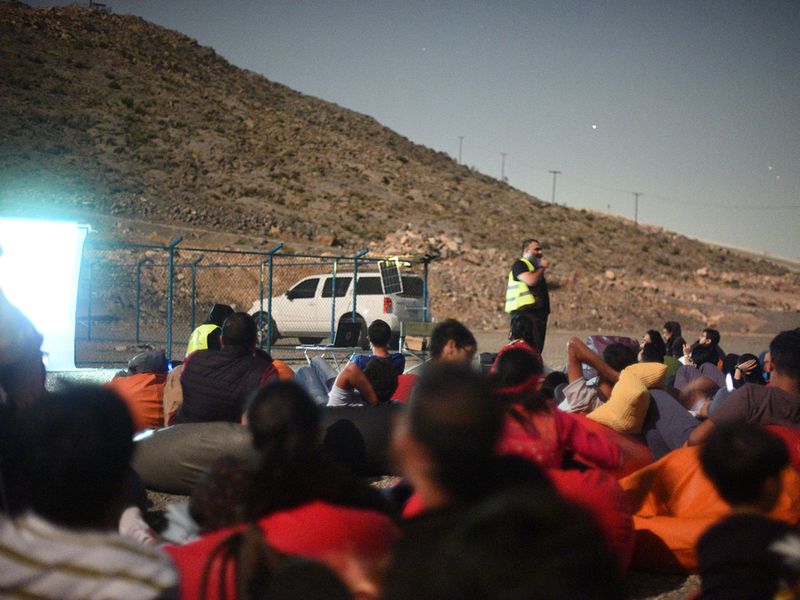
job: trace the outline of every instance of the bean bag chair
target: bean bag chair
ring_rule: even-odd
[[[622,468],[613,474],[618,478],[628,475],[652,463],[654,459],[650,450],[645,444],[627,435],[621,434],[601,423],[590,419],[585,414],[573,413],[573,417],[577,418],[586,428],[614,443],[621,449],[623,456]]]
[[[683,573],[696,571],[697,565],[695,549],[698,540],[707,528],[732,511],[730,506],[720,498],[712,484],[705,476],[700,465],[698,447],[685,447],[673,451],[654,463],[622,479],[619,483],[626,494],[633,510],[633,523],[636,537],[632,565],[633,569],[664,573]],[[776,506],[769,515],[773,518],[793,524],[800,520],[800,475],[791,465],[782,473],[783,491]]]
[[[350,466],[355,473],[362,476],[380,476],[394,473],[390,452],[390,443],[393,420],[396,414],[404,408],[401,404],[390,402],[374,407],[322,407],[322,426],[324,433],[326,448],[338,458]]]
[[[225,455],[230,455],[255,465],[257,461],[257,456],[251,445],[251,436],[246,427],[239,424],[226,422],[180,424],[155,431],[152,435],[136,442],[132,462],[132,466],[147,489],[172,494],[189,495],[197,482],[216,460]]]
[[[631,513],[627,498],[613,475],[597,469],[590,469],[585,471],[571,470],[549,470],[548,473],[556,489],[562,497],[583,508],[593,516],[609,548],[615,556],[621,575],[627,571],[632,559],[634,544],[634,531]]]
[[[398,385],[393,395],[392,399],[402,403],[407,403],[409,399],[417,378],[416,374],[402,374],[398,376]]]
[[[353,593],[377,594],[376,582],[371,580],[381,569],[381,564],[387,560],[392,547],[399,538],[399,530],[389,517],[374,511],[332,505],[324,502],[316,501],[295,508],[277,512],[259,520],[258,524],[262,529],[269,544],[278,551],[320,561],[337,574]],[[193,600],[200,597],[200,586],[208,558],[215,547],[232,534],[242,530],[244,525],[211,532],[194,541],[181,546],[167,545],[163,549],[171,555],[180,576],[180,599]],[[220,563],[218,558],[208,580],[207,599],[220,598]],[[228,598],[233,598],[233,570],[228,570],[225,585]]]
[[[251,447],[250,433],[244,425],[225,422],[181,424],[155,431],[152,435],[136,442],[132,465],[147,489],[173,494],[190,495],[197,482],[220,457],[230,455],[255,465],[258,457]],[[377,407],[321,407],[321,420],[325,446],[335,457],[351,467],[353,471],[362,476],[378,476],[392,473],[389,445],[393,417],[402,405],[388,403]]]

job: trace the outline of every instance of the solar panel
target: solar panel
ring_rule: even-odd
[[[380,261],[379,265],[384,294],[399,294],[403,292],[403,284],[399,268],[399,261],[395,260]]]

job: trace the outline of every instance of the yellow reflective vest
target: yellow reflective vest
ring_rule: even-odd
[[[513,271],[510,270],[508,276],[508,282],[506,294],[505,308],[505,312],[510,313],[525,306],[535,304],[536,300],[529,287],[525,282],[514,279]],[[531,272],[535,270],[533,263],[525,258],[520,258],[528,267]]]
[[[196,328],[191,335],[187,347],[186,356],[197,350],[207,349],[208,347],[207,341],[209,333],[210,334],[220,326],[213,324],[203,324]]]

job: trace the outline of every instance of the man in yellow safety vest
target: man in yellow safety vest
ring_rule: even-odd
[[[545,272],[549,265],[548,259],[544,258],[540,242],[535,239],[525,239],[522,245],[522,257],[514,262],[508,275],[508,282],[506,294],[505,311],[510,314],[511,319],[524,318],[530,322],[533,333],[534,344],[539,352],[543,351],[546,333],[547,321],[550,310],[548,287],[545,278]]]
[[[207,320],[193,331],[189,339],[187,347],[186,356],[197,350],[208,349],[219,350],[221,347],[220,340],[221,328],[226,318],[234,312],[231,306],[224,304],[214,304],[210,312]]]

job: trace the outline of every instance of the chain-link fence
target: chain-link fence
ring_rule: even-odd
[[[296,349],[296,345],[332,342],[340,323],[354,320],[362,324],[362,329],[376,318],[386,319],[397,336],[401,321],[431,321],[428,276],[432,256],[387,259],[399,267],[401,292],[385,293],[379,265],[388,258],[368,256],[366,251],[350,256],[299,255],[281,253],[282,243],[265,252],[254,252],[182,247],[178,238],[169,246],[86,244],[79,285],[76,333],[76,362],[78,366],[122,365],[142,348],[171,349],[167,354],[178,361],[184,357],[188,338],[193,330],[207,319],[211,307],[216,303],[230,305],[236,310],[251,313],[259,326],[261,346],[277,357],[292,360],[302,356]]]

